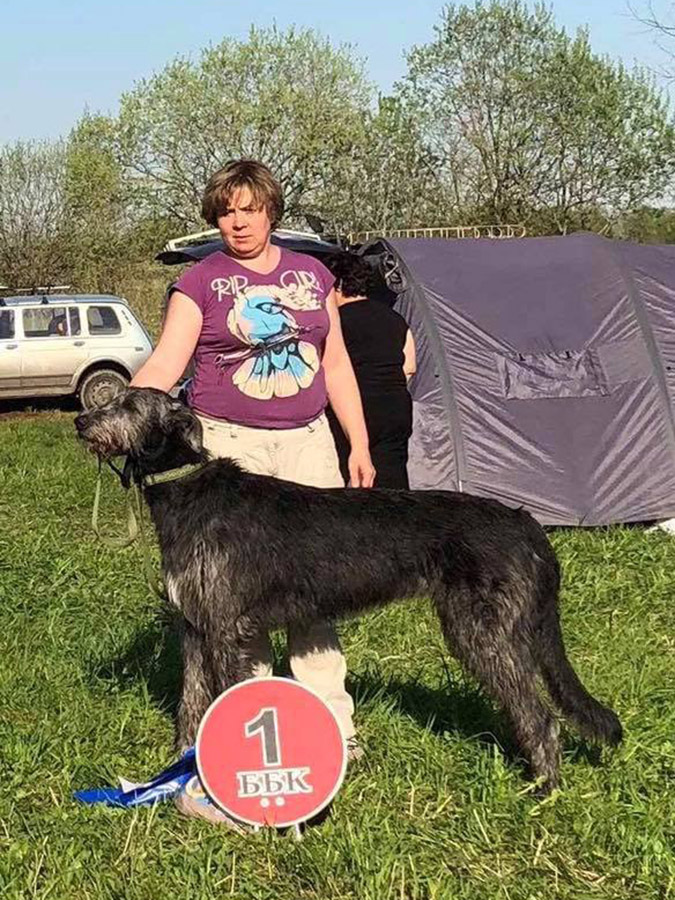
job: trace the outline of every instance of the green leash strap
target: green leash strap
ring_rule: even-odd
[[[107,463],[120,478],[127,491],[127,537],[114,538],[103,535],[99,527],[99,515],[102,484],[102,460],[99,459],[98,473],[91,522],[93,531],[105,546],[120,548],[129,547],[138,537],[140,546],[143,568],[148,587],[159,599],[166,599],[166,593],[162,579],[157,577],[150,559],[150,551],[144,536],[141,492],[138,483],[131,477],[126,476],[126,464],[123,471],[117,468],[111,460]],[[179,479],[202,469],[205,463],[190,464],[168,471],[143,477],[143,485],[150,486],[166,483]]]
[[[168,599],[166,588],[164,581],[157,577],[151,565],[149,549],[145,540],[145,536],[142,526],[142,502],[138,485],[135,481],[131,483],[136,500],[140,525],[139,534],[142,557],[146,580],[151,591],[159,598],[164,600]],[[160,473],[147,475],[143,479],[143,485],[149,487],[174,481],[201,470],[207,464],[203,462],[194,464],[187,464],[181,467]]]
[[[152,566],[149,548],[146,543],[142,523],[142,503],[138,484],[132,481],[127,492],[127,537],[115,538],[103,535],[99,527],[99,516],[102,481],[102,463],[100,460],[92,514],[92,528],[98,539],[106,546],[119,549],[129,546],[138,538],[140,547],[143,568],[146,581],[151,591],[160,599],[166,599],[166,594],[162,580],[158,578]]]
[[[138,518],[140,525],[138,535],[143,567],[147,585],[153,594],[158,598],[162,600],[167,599],[167,594],[164,582],[161,576],[157,575],[152,565],[150,555],[150,549],[147,544],[143,527],[143,520],[141,492],[137,483],[133,482],[131,486],[131,491],[133,492],[138,514]]]
[[[138,518],[134,509],[132,497],[128,494],[127,497],[127,524],[128,536],[125,538],[114,538],[103,535],[99,527],[99,519],[100,501],[102,482],[102,463],[99,459],[98,473],[91,521],[92,529],[100,541],[106,546],[118,548],[123,548],[129,546],[138,536],[140,531]],[[141,506],[137,504],[139,511]]]

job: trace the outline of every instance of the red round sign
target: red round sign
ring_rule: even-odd
[[[203,787],[217,805],[231,816],[249,824],[282,827],[300,823],[314,816],[331,801],[341,785],[346,769],[346,746],[334,713],[313,691],[287,678],[272,677],[251,679],[240,683],[221,694],[210,706],[201,722],[196,743],[197,766]]]

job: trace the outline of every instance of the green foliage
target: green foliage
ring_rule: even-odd
[[[657,208],[646,206],[629,211],[617,224],[615,231],[615,236],[626,239],[646,243],[675,243],[675,210],[667,208]]]
[[[117,292],[125,285],[145,278],[142,270],[148,270],[148,263],[170,234],[175,234],[176,223],[146,219],[135,220],[131,217],[121,171],[110,150],[110,122],[100,117],[85,117],[66,141],[54,143],[20,142],[0,148],[0,282],[12,288],[69,284],[73,289]]]
[[[105,220],[105,225],[119,226],[123,223],[125,211],[125,200],[121,167],[114,154],[114,141],[115,127],[113,121],[103,116],[85,113],[69,136],[66,164],[66,193],[70,213],[80,221],[85,222],[89,219]]]
[[[360,134],[373,92],[361,64],[347,47],[336,48],[310,30],[251,29],[246,42],[228,38],[203,51],[197,63],[179,57],[151,79],[142,81],[121,98],[119,118],[116,123],[118,157],[130,179],[135,207],[146,214],[168,215],[188,229],[200,226],[201,193],[210,175],[232,158],[256,157],[270,166],[284,187],[289,220],[298,219],[307,205],[321,205],[316,193],[326,189],[337,166],[353,152],[355,137]]]
[[[343,232],[362,230],[380,230],[432,225],[437,223],[443,204],[439,202],[444,189],[437,170],[435,157],[423,141],[417,121],[400,99],[393,97],[379,97],[375,111],[364,114],[360,131],[355,137],[353,152],[337,161],[330,185],[326,185],[318,201],[334,228]]]
[[[675,170],[675,133],[666,104],[650,80],[640,71],[629,73],[620,65],[593,53],[584,30],[571,37],[555,24],[551,10],[538,3],[532,10],[521,0],[477,0],[474,6],[446,5],[434,41],[409,52],[409,72],[398,91],[423,122],[423,134],[440,159],[444,179],[451,187],[456,208],[476,215],[479,210],[486,221],[524,221],[534,230],[563,233],[596,218],[599,211],[608,222],[622,212],[659,195],[667,188]]]
[[[91,290],[111,290],[137,261],[151,259],[166,241],[179,227],[177,222],[156,213],[140,213],[134,203],[134,185],[127,177],[117,151],[117,123],[110,118],[85,114],[70,134],[66,159],[66,198],[70,227],[72,250],[72,281]]]
[[[342,631],[365,760],[350,768],[329,818],[297,844],[290,833],[239,837],[203,822],[182,819],[169,803],[150,809],[127,811],[82,807],[71,798],[74,789],[115,782],[120,774],[140,781],[172,761],[172,722],[181,668],[173,624],[145,585],[138,546],[115,552],[98,544],[89,530],[96,466],[75,441],[71,415],[43,413],[0,420],[0,893],[4,899],[156,900],[160,898],[299,900],[670,900],[675,884],[674,730],[675,660],[673,586],[675,543],[671,537],[632,528],[562,530],[551,534],[563,567],[562,617],[568,651],[583,680],[593,692],[618,710],[627,733],[620,749],[596,755],[571,731],[564,732],[563,790],[541,804],[533,798],[518,761],[509,756],[509,728],[476,686],[446,654],[436,619],[427,603],[404,603],[345,624]],[[123,499],[111,476],[104,492],[102,525],[115,534],[125,521]]]
[[[121,169],[112,151],[112,123],[104,117],[85,114],[70,135],[65,162],[65,194],[70,226],[69,240],[74,250],[72,261],[73,282],[85,283],[93,290],[102,290],[101,285],[109,280],[112,270],[123,262],[127,243],[125,200]]]
[[[312,30],[252,29],[245,41],[227,38],[203,51],[196,60],[178,58],[122,96],[116,117],[85,113],[67,139],[53,143],[18,143],[0,148],[0,282],[22,285],[65,282],[80,290],[116,290],[133,279],[171,236],[201,229],[200,200],[207,178],[229,159],[245,156],[264,160],[282,182],[287,205],[286,226],[305,228],[305,212],[321,216],[329,231],[342,232],[463,224],[525,223],[529,234],[563,233],[583,229],[640,240],[672,240],[668,216],[645,213],[670,197],[675,169],[675,130],[669,108],[649,77],[594,54],[584,30],[571,37],[557,25],[549,8],[516,0],[479,0],[471,5],[451,4],[444,7],[434,40],[409,52],[407,74],[390,97],[377,96],[363,65],[350,46],[336,46]]]
[[[20,142],[0,147],[0,282],[12,286],[29,287],[59,283],[69,275],[68,262],[62,253],[67,239],[67,222],[64,187],[64,162],[66,150],[65,142],[52,143],[44,142]]]

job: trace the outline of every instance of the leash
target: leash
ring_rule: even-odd
[[[128,457],[122,469],[118,468],[112,460],[106,460],[107,464],[119,478],[122,485],[127,492],[127,536],[119,538],[110,537],[103,534],[99,526],[99,518],[103,471],[103,461],[99,458],[98,471],[91,521],[92,529],[101,543],[105,546],[121,549],[130,546],[138,537],[145,579],[152,593],[160,599],[166,599],[166,593],[163,582],[154,571],[150,558],[150,551],[144,534],[141,489],[145,486],[151,486],[177,480],[201,469],[206,463],[190,464],[161,473],[146,476],[139,481],[133,475],[133,467]]]
[[[119,477],[126,490],[133,486],[133,490],[127,493],[127,537],[115,538],[104,536],[99,527],[99,521],[100,501],[102,485],[103,464],[99,458],[98,470],[91,523],[92,529],[101,543],[108,547],[121,548],[127,547],[136,540],[141,530],[139,524],[141,506],[138,494],[138,485],[132,481],[128,482],[124,471],[119,469],[112,461],[108,460],[108,465]],[[134,498],[136,502],[136,511],[134,507]]]

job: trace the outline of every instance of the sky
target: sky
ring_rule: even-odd
[[[84,111],[115,114],[120,95],[179,55],[197,57],[200,49],[227,36],[245,40],[250,26],[311,27],[329,37],[334,44],[349,43],[365,62],[370,77],[384,93],[405,73],[405,50],[433,39],[433,26],[440,21],[441,0],[398,0],[334,0],[324,3],[295,0],[256,0],[252,3],[212,0],[35,0],[24,3],[7,1],[0,20],[3,77],[0,81],[0,144],[20,140],[65,137]],[[551,3],[557,22],[572,32],[579,26],[588,25],[594,51],[653,68],[661,67],[665,58],[654,42],[654,36],[630,14],[629,0],[555,0]],[[654,0],[656,9],[666,14],[673,9],[670,0]],[[645,10],[649,0],[632,0],[633,8]]]

